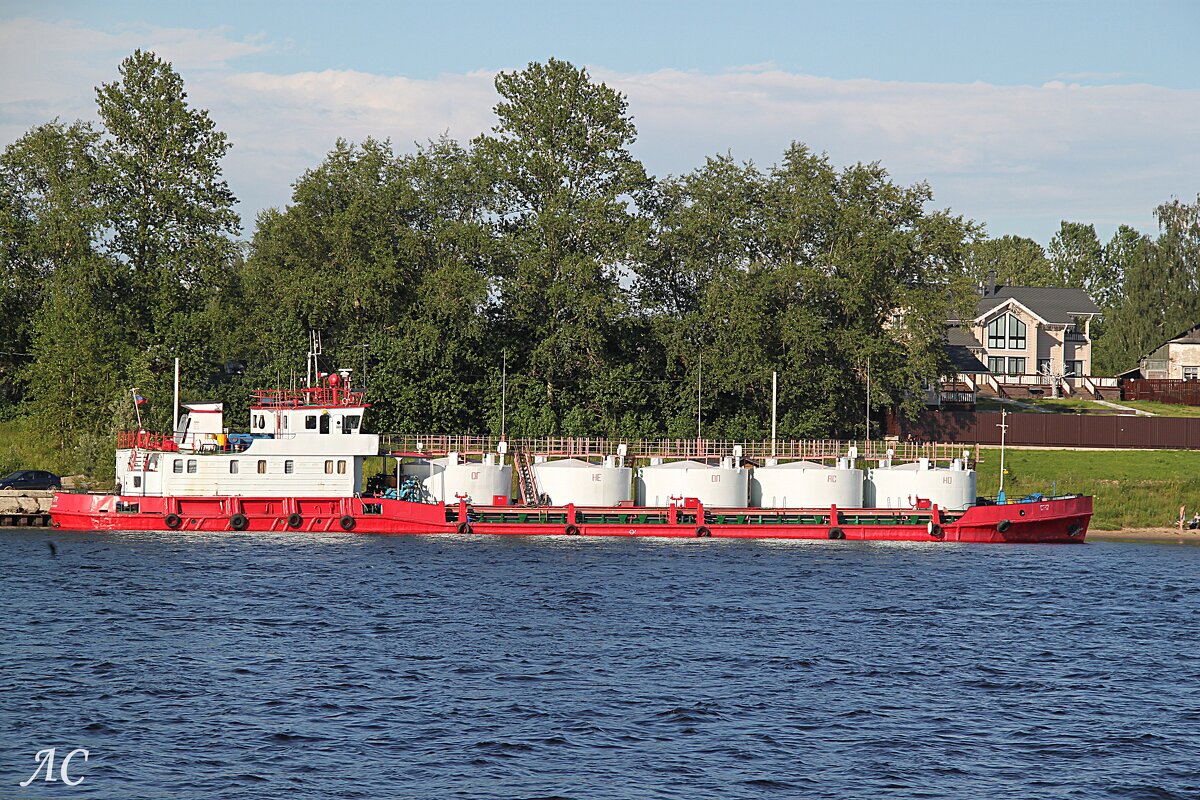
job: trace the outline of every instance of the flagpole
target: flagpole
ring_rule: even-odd
[[[140,410],[138,402],[138,387],[133,387],[131,390],[131,394],[136,415],[139,433],[143,430],[142,421],[140,414]]]

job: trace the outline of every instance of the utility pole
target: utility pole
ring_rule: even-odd
[[[1005,421],[1007,414],[1007,410],[1002,408],[1002,422],[996,426],[1001,429],[1000,479],[999,477],[999,489],[997,497],[997,503],[1006,503],[1004,491],[1004,482],[1005,470],[1004,466],[1005,458],[1005,453],[1006,431],[1008,426]]]
[[[771,453],[772,457],[776,457],[777,427],[777,371],[773,371],[772,376],[772,417],[771,440]]]

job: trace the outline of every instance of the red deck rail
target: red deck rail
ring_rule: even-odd
[[[178,447],[172,436],[145,431],[134,431],[118,433],[118,449],[136,449],[172,452],[177,451]]]
[[[253,408],[291,408],[309,406],[344,406],[351,407],[366,406],[363,393],[339,387],[312,387],[299,389],[287,389],[261,390],[254,392]]]

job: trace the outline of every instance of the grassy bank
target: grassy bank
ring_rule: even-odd
[[[1016,498],[1035,492],[1081,493],[1093,495],[1095,499],[1093,527],[1104,530],[1169,526],[1176,520],[1180,505],[1186,505],[1188,519],[1200,506],[1200,451],[1099,451],[1077,450],[1020,450],[1008,448],[1005,458],[1007,497]],[[978,490],[981,495],[994,496],[998,490],[1000,454],[998,448],[984,448],[978,470]]]

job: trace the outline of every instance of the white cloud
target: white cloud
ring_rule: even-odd
[[[994,234],[1019,233],[1046,240],[1062,218],[1096,222],[1103,230],[1123,221],[1150,228],[1152,207],[1174,195],[1192,199],[1200,189],[1200,155],[1193,146],[1194,131],[1200,130],[1200,93],[1145,85],[1079,85],[1069,76],[1041,86],[919,83],[835,79],[792,73],[764,63],[711,74],[666,69],[647,73],[624,73],[594,67],[593,76],[626,93],[641,136],[634,150],[654,174],[680,173],[699,166],[707,155],[726,152],[768,166],[796,139],[830,155],[835,164],[879,160],[900,182],[930,181],[941,205],[986,223]],[[117,62],[136,47],[154,50],[181,70],[194,105],[207,108],[236,145],[226,162],[226,175],[242,202],[248,225],[259,208],[287,203],[293,180],[320,161],[336,139],[391,138],[400,151],[445,132],[463,141],[490,127],[496,98],[490,73],[446,74],[429,80],[332,70],[278,74],[237,70],[238,58],[270,49],[265,39],[233,39],[221,30],[130,28],[108,33],[21,19],[0,26],[0,143],[10,142],[31,126],[54,117],[93,117],[92,86],[115,78]]]

